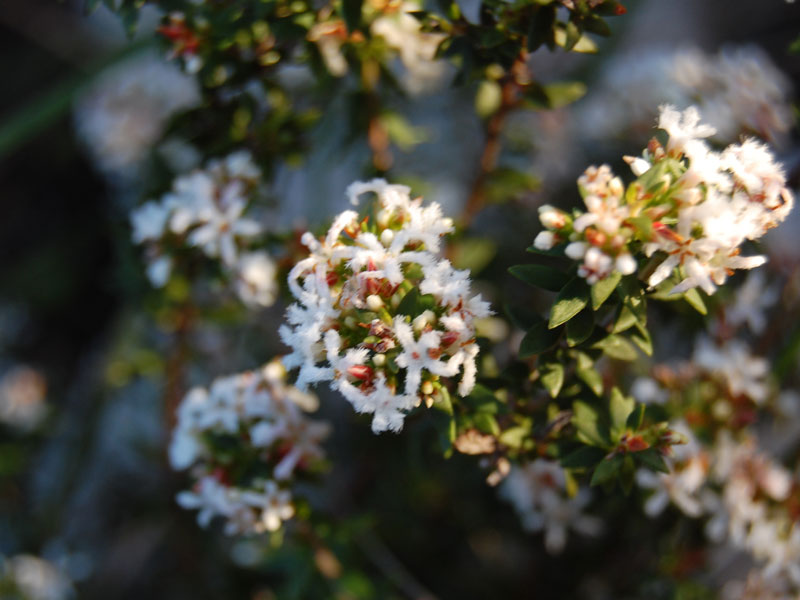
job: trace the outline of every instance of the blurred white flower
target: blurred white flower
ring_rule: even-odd
[[[110,175],[131,176],[150,150],[159,140],[171,116],[180,111],[195,107],[200,101],[199,87],[194,78],[183,74],[179,66],[168,62],[155,53],[144,53],[119,63],[100,74],[90,87],[79,99],[75,107],[75,124],[77,132],[101,170]]]

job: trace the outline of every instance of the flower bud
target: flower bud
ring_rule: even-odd
[[[557,237],[550,231],[541,231],[536,237],[534,241],[534,247],[540,250],[549,250],[555,245]]]
[[[375,312],[379,311],[384,305],[383,301],[380,296],[374,294],[367,296],[366,301],[367,306],[371,311]]]
[[[385,246],[389,246],[394,238],[394,231],[390,229],[386,229],[380,234],[380,239],[381,243]]]
[[[367,365],[353,365],[347,369],[347,374],[356,379],[366,381],[371,380],[374,376],[374,370]]]
[[[412,326],[415,332],[419,333],[424,330],[427,325],[433,323],[436,318],[434,313],[429,310],[425,310],[424,312],[415,318],[412,322]]]
[[[564,212],[549,205],[544,205],[539,208],[539,219],[543,226],[549,229],[562,229],[567,223],[567,216]]]

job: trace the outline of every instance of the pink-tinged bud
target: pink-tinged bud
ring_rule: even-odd
[[[593,228],[590,228],[585,230],[585,236],[587,241],[594,246],[603,246],[606,242],[608,238],[605,234]]]
[[[330,271],[326,276],[326,282],[329,287],[333,286],[338,282],[339,278],[338,274],[334,271]]]
[[[458,332],[452,331],[448,331],[443,334],[441,338],[441,345],[446,348],[453,344],[459,339],[460,335]]]
[[[379,282],[373,278],[369,278],[365,280],[365,287],[367,295],[372,296],[370,295],[375,295],[378,293],[380,286]]]
[[[347,369],[347,374],[356,379],[364,381],[368,381],[373,379],[374,375],[374,370],[370,367],[366,365],[353,365]]]
[[[649,448],[649,444],[639,435],[628,438],[625,442],[627,449],[631,452],[637,452],[642,451]]]
[[[684,241],[682,237],[666,225],[661,222],[657,221],[653,223],[653,230],[660,236],[675,242],[677,243],[681,243]]]
[[[543,226],[549,229],[561,229],[566,226],[567,220],[565,213],[549,205],[544,205],[539,208],[539,218]]]

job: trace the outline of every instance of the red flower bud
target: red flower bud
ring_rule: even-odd
[[[374,376],[374,370],[367,365],[355,365],[348,368],[347,373],[352,377],[359,380],[363,380],[367,381],[371,380]]]

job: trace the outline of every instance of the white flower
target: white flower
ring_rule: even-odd
[[[170,208],[161,203],[150,201],[132,211],[130,217],[133,230],[132,235],[133,242],[137,244],[147,241],[158,240],[163,236],[170,214]]]
[[[209,161],[205,168],[177,177],[173,183],[172,190],[159,201],[151,201],[132,211],[133,242],[146,245],[147,275],[154,287],[163,287],[169,279],[174,263],[166,248],[176,243],[175,236],[189,246],[199,247],[208,257],[220,258],[225,272],[233,279],[238,295],[249,306],[269,306],[274,302],[277,286],[274,280],[276,270],[273,262],[264,251],[240,253],[246,241],[261,234],[264,230],[259,223],[245,215],[250,198],[262,174],[247,151],[237,151],[221,159]]]
[[[727,343],[722,347],[715,346],[708,338],[703,337],[698,342],[693,355],[693,360],[696,365],[722,378],[732,396],[745,395],[757,404],[764,404],[769,394],[769,384],[767,379],[769,372],[769,362],[763,358],[752,356],[744,342],[734,340]]]
[[[351,184],[346,193],[355,205],[363,194],[375,194],[374,219],[361,222],[355,211],[345,211],[335,218],[326,236],[319,240],[307,233],[302,238],[311,255],[297,263],[288,276],[289,287],[298,302],[287,309],[287,323],[279,330],[282,340],[294,350],[283,360],[287,368],[300,368],[296,385],[301,388],[320,381],[329,381],[358,411],[373,414],[373,431],[400,431],[405,413],[422,400],[421,384],[433,385],[433,377],[454,377],[463,371],[457,392],[467,396],[475,383],[475,319],[488,316],[492,312],[480,296],[470,296],[469,272],[454,269],[450,263],[437,255],[441,237],[454,229],[452,221],[443,217],[438,204],[423,206],[421,199],[411,200],[408,187],[376,180]],[[412,315],[397,313],[408,294],[423,296],[432,306]]]
[[[200,102],[199,88],[194,78],[184,75],[177,66],[152,53],[145,53],[119,63],[101,74],[76,103],[75,120],[77,132],[101,170],[110,175],[131,176],[154,144],[159,140],[169,119],[174,113],[193,107]]]
[[[33,555],[22,554],[3,560],[0,564],[0,581],[7,575],[25,599],[34,600],[67,600],[75,596],[75,591],[69,577],[53,563]],[[12,590],[8,597],[18,598],[17,594]]]
[[[764,275],[760,270],[749,275],[743,284],[736,290],[733,303],[725,309],[725,321],[735,327],[746,323],[754,334],[762,333],[767,323],[765,311],[777,301],[778,293],[776,288],[767,286]]]
[[[312,421],[303,415],[299,404],[315,406],[308,396],[285,384],[285,372],[278,363],[272,363],[258,372],[248,372],[215,380],[209,390],[194,387],[185,397],[178,409],[178,420],[169,447],[170,462],[174,469],[192,469],[192,474],[201,475],[192,491],[181,492],[177,499],[182,508],[199,509],[198,522],[205,527],[216,515],[225,518],[227,533],[249,533],[275,530],[293,514],[289,491],[278,487],[278,482],[289,483],[297,471],[307,470],[325,456],[320,445],[331,429],[327,423]],[[240,461],[256,461],[251,468],[240,462],[237,466],[270,471],[270,477],[255,481],[229,481],[230,474],[227,470],[231,453]],[[225,459],[220,463],[218,439],[225,439]]]
[[[569,498],[566,493],[566,482],[563,470],[556,462],[543,459],[537,459],[525,465],[513,467],[499,489],[499,494],[513,505],[522,522],[523,528],[532,532],[543,531],[545,536],[545,547],[550,554],[559,554],[566,545],[568,527],[585,535],[597,535],[602,527],[598,518],[584,515],[582,511],[590,501],[590,494],[585,490],[581,490],[575,497]]]
[[[437,49],[446,36],[440,33],[422,32],[420,20],[408,13],[420,10],[420,6],[411,2],[403,2],[394,13],[381,15],[370,24],[370,31],[373,36],[382,37],[389,47],[397,51],[405,69],[400,78],[407,91],[412,94],[419,94],[439,82],[446,71],[446,62],[435,59]]]
[[[236,269],[237,275],[236,290],[239,296],[245,304],[265,307],[273,304],[277,298],[278,288],[276,278],[277,268],[271,257],[266,252],[260,251],[246,254],[239,257]]]
[[[260,510],[258,529],[262,527],[268,531],[277,531],[281,526],[283,521],[290,519],[294,514],[294,507],[291,503],[291,493],[287,490],[281,490],[274,481],[267,480],[264,485],[264,492],[247,491],[242,493],[241,499],[244,504]]]
[[[666,104],[659,107],[658,128],[666,131],[670,137],[667,147],[667,152],[682,153],[688,142],[712,136],[716,131],[712,126],[700,123],[700,114],[696,107],[689,107],[682,114],[673,106]]]

